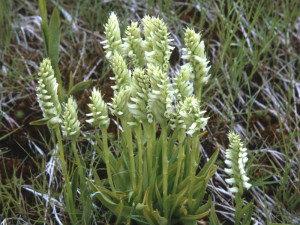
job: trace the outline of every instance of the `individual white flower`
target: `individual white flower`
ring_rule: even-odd
[[[248,183],[249,179],[246,175],[245,167],[248,160],[247,155],[247,149],[243,147],[243,144],[239,136],[233,132],[230,132],[228,136],[229,138],[229,143],[230,141],[229,147],[226,151],[225,155],[226,157],[225,164],[230,168],[226,168],[225,171],[227,174],[231,176],[231,178],[224,180],[229,184],[234,186],[228,190],[235,193],[244,188],[248,189],[252,186],[250,185],[252,184]]]

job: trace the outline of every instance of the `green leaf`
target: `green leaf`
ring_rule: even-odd
[[[84,90],[90,86],[92,85],[92,80],[88,79],[90,80],[80,82],[78,83],[74,86],[68,91],[68,95],[73,95],[79,92]]]
[[[180,219],[183,221],[188,220],[186,221],[191,220],[197,220],[202,218],[208,215],[209,214],[209,210],[208,210],[205,212],[200,214],[192,215],[181,216]]]
[[[89,179],[88,182],[90,186],[95,193],[94,193],[96,197],[100,200],[102,204],[106,207],[119,218],[120,217],[127,218],[131,215],[132,207],[123,205],[123,201],[118,200],[125,196],[124,195],[123,193],[117,193],[115,194],[108,190],[103,187],[99,186],[95,186]],[[114,196],[115,200],[112,200],[111,196]]]
[[[41,118],[43,119],[36,120],[29,123],[31,125],[46,125],[47,123],[50,119],[48,118]]]
[[[49,48],[48,57],[50,58],[52,66],[53,67],[55,76],[58,83],[58,84],[62,86],[62,82],[61,79],[58,65],[59,55],[60,35],[60,21],[59,14],[57,9],[56,7],[53,11],[50,21],[49,28],[49,37],[48,50]]]
[[[46,1],[44,0],[39,0],[39,7],[40,15],[42,19],[41,24],[41,29],[44,42],[44,45],[46,52],[47,57],[49,54],[48,46],[49,40],[48,41],[49,37],[48,23],[47,14]]]
[[[242,222],[242,224],[249,225],[250,225],[251,221],[251,219],[253,208],[253,202],[251,202],[248,204],[240,211],[239,220],[239,222],[245,213],[245,216]]]
[[[160,216],[158,211],[156,210],[154,211],[147,206],[147,207],[143,209],[143,212],[146,219],[151,225],[166,225],[168,224],[168,220],[165,218]]]
[[[195,214],[201,214],[205,212],[210,209],[212,205],[211,204],[212,200],[211,202],[211,197],[210,195],[208,200],[207,203],[206,203],[198,208],[197,210],[196,208]]]
[[[74,172],[71,185],[72,189],[72,194],[73,202],[77,201],[76,200],[76,196],[78,184],[78,169],[77,167],[74,171]]]
[[[189,186],[186,186],[182,191],[175,195],[171,195],[172,199],[170,200],[170,204],[171,208],[169,216],[171,217],[168,219],[171,219],[176,208],[180,207],[182,205],[186,198],[186,193],[189,188]]]
[[[201,176],[205,174],[206,174],[209,169],[215,162],[217,158],[219,153],[219,149],[217,149],[214,153],[209,160],[200,171],[197,176]]]
[[[220,223],[216,214],[214,205],[212,205],[211,208],[209,223],[211,225],[219,225]]]

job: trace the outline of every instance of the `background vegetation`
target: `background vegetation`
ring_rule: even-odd
[[[300,130],[299,126],[300,116],[300,5],[297,0],[283,1],[156,1],[95,1],[83,0],[77,1],[61,0],[58,5],[55,0],[47,1],[48,12],[52,12],[54,7],[58,6],[61,22],[61,34],[59,66],[63,84],[68,87],[70,72],[74,77],[74,83],[84,80],[93,79],[93,85],[100,88],[105,95],[105,101],[109,102],[112,95],[112,82],[109,78],[111,74],[100,41],[104,40],[104,25],[110,12],[115,11],[120,19],[121,27],[124,31],[130,20],[138,20],[146,14],[162,17],[166,22],[173,38],[175,47],[171,59],[173,70],[180,64],[184,30],[189,25],[202,32],[208,57],[211,62],[211,78],[203,93],[207,110],[210,117],[207,127],[207,134],[202,138],[201,149],[203,164],[218,147],[220,151],[217,163],[219,168],[209,184],[208,190],[213,197],[216,207],[216,212],[221,222],[231,224],[233,220],[233,198],[224,179],[228,177],[224,172],[225,150],[228,146],[227,132],[232,129],[242,136],[249,150],[250,163],[249,173],[253,186],[245,196],[246,203],[254,199],[254,207],[253,221],[257,224],[281,223],[300,224]],[[49,131],[45,126],[30,126],[29,122],[42,118],[36,99],[37,72],[45,53],[40,25],[41,20],[37,1],[19,0],[0,0],[0,171],[0,221],[10,224],[41,223],[68,223],[68,216],[64,211],[61,191],[62,177],[59,169],[52,166],[54,158],[50,154],[51,149]],[[87,164],[101,163],[90,141],[81,141],[78,145]],[[91,215],[93,224],[108,224],[112,216],[99,203],[95,203]],[[81,122],[85,123],[85,114],[88,110],[86,105],[90,90],[76,94]],[[110,132],[115,133],[115,126],[111,123]],[[203,225],[209,218],[198,222]]]

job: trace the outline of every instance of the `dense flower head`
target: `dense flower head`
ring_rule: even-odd
[[[79,136],[80,128],[80,123],[78,119],[77,112],[77,104],[73,97],[69,97],[68,100],[67,104],[65,105],[63,119],[62,130],[65,137],[71,138],[75,137],[75,138]]]
[[[229,147],[226,151],[226,157],[225,164],[231,168],[227,169],[226,167],[225,172],[229,175],[233,177],[229,179],[225,179],[225,180],[228,184],[233,185],[233,187],[229,189],[233,192],[239,192],[239,190],[243,190],[243,188],[249,189],[252,185],[248,183],[249,179],[246,175],[245,167],[248,160],[247,155],[247,149],[244,147],[239,135],[233,132],[230,132],[228,136],[229,138],[229,143],[230,141]]]
[[[92,96],[90,96],[92,103],[88,104],[89,107],[91,111],[91,113],[87,114],[87,116],[91,116],[92,118],[86,121],[96,128],[105,129],[108,127],[110,120],[108,117],[108,113],[107,106],[103,99],[102,98],[100,91],[94,88],[92,92]]]
[[[153,117],[150,111],[149,112],[148,101],[148,96],[150,89],[150,82],[149,78],[142,69],[138,68],[136,68],[133,73],[133,76],[131,86],[131,95],[130,100],[128,104],[128,107],[131,114],[140,122],[145,121],[152,122],[152,117]]]
[[[122,43],[120,29],[118,19],[115,13],[113,11],[110,15],[110,16],[106,25],[105,26],[105,34],[107,39],[100,43],[104,44],[104,49],[106,49],[106,57],[109,61],[110,60],[112,56],[116,53],[122,54]]]
[[[131,77],[130,71],[128,69],[125,61],[121,55],[117,53],[115,53],[112,58],[112,65],[111,65],[115,75],[115,76],[110,78],[113,80],[115,80],[115,85],[111,87],[116,91],[118,91],[122,89],[123,88],[129,87],[130,83]]]
[[[172,40],[173,39],[169,39],[169,34],[167,28],[165,24],[161,19],[153,17],[145,16],[143,20],[145,40],[144,46],[145,50],[146,59],[147,63],[160,67],[163,72],[167,72],[170,66],[169,61],[173,47],[169,45]]]
[[[145,59],[145,53],[143,49],[143,41],[141,37],[141,30],[137,22],[132,22],[130,26],[128,26],[126,32],[125,31],[126,38],[124,38],[124,50],[130,59],[130,62],[133,68],[137,68],[138,67],[142,68],[144,67]]]
[[[204,130],[208,120],[208,118],[204,117],[204,115],[205,111],[200,111],[200,106],[199,102],[195,97],[191,96],[185,99],[185,100],[180,102],[176,110],[176,115],[175,126],[177,126],[181,128],[186,130],[186,134],[193,136],[194,134],[198,135],[199,131]]]
[[[182,101],[193,94],[193,85],[189,82],[192,70],[193,69],[189,66],[191,65],[184,65],[183,67],[182,65],[181,71],[176,75],[178,76],[174,79],[174,83],[175,95],[178,101]]]
[[[152,89],[150,93],[149,94],[149,101],[148,103],[151,110],[157,121],[162,124],[162,123],[166,123],[166,121],[172,117],[174,109],[173,104],[173,91],[171,87],[170,81],[166,74],[159,67],[150,65],[148,68],[148,74],[150,78],[151,89]]]
[[[114,101],[110,104],[110,109],[113,114],[117,117],[121,119],[128,119],[129,115],[129,111],[128,104],[131,92],[131,89],[121,89],[120,92],[115,93],[113,100]]]
[[[37,88],[37,96],[40,107],[42,109],[43,115],[44,117],[49,119],[49,124],[55,124],[60,122],[61,121],[59,117],[61,112],[61,106],[59,101],[57,92],[58,88],[58,84],[55,77],[54,78],[54,74],[53,67],[52,69],[50,58],[49,60],[48,58],[43,60],[43,61],[40,65],[39,79],[38,81],[39,85]]]
[[[195,32],[193,29],[187,28],[185,34],[185,40],[186,48],[182,49],[187,53],[182,56],[183,59],[187,59],[189,61],[193,71],[191,78],[194,82],[196,92],[205,84],[206,84],[209,78],[209,76],[207,75],[210,68],[208,65],[209,62],[206,57],[205,52],[205,48],[204,43],[201,39],[201,35],[200,34]]]

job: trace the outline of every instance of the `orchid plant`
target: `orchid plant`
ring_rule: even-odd
[[[210,68],[205,53],[204,43],[201,39],[201,35],[188,27],[185,32],[185,45],[183,57],[184,63],[172,81],[168,75],[170,67],[169,61],[173,49],[172,40],[165,24],[160,18],[145,16],[142,21],[143,32],[138,22],[133,22],[127,27],[124,38],[122,38],[117,16],[112,12],[105,27],[106,40],[102,42],[106,51],[106,56],[114,73],[114,96],[108,105],[103,99],[101,92],[94,87],[88,106],[90,110],[87,121],[94,129],[95,148],[102,158],[106,166],[107,180],[98,176],[98,168],[93,168],[93,175],[86,180],[84,165],[76,147],[76,142],[80,134],[80,125],[77,115],[77,105],[72,95],[62,107],[57,94],[57,82],[49,59],[45,59],[41,64],[39,84],[37,90],[39,103],[44,115],[44,121],[54,133],[53,141],[59,144],[59,159],[65,181],[65,196],[74,196],[66,199],[66,204],[72,224],[79,223],[78,212],[74,207],[76,191],[70,184],[73,175],[69,175],[63,148],[61,130],[64,138],[70,140],[80,179],[80,191],[85,194],[82,201],[87,201],[88,191],[83,184],[88,183],[93,193],[90,197],[99,199],[116,217],[115,224],[135,222],[143,224],[197,224],[197,220],[207,216],[211,210],[210,218],[214,225],[219,223],[214,210],[214,206],[210,197],[206,198],[206,186],[217,169],[214,163],[217,158],[219,150],[215,151],[207,163],[199,171],[200,153],[200,139],[204,134],[208,119],[202,105],[202,90],[209,78],[208,72]],[[248,180],[243,166],[248,155],[236,136],[232,132],[229,136],[231,144],[226,153],[226,164],[232,168],[225,171],[232,176],[227,182],[236,186],[230,190],[242,196],[243,187],[249,188]],[[115,116],[120,132],[117,141],[109,139],[108,127],[112,119],[110,114]],[[87,225],[89,214],[82,213],[81,222]],[[240,216],[243,209],[241,204],[237,203]],[[115,149],[114,154],[110,149]],[[241,202],[241,196],[237,201]],[[237,216],[236,220],[242,218]]]

